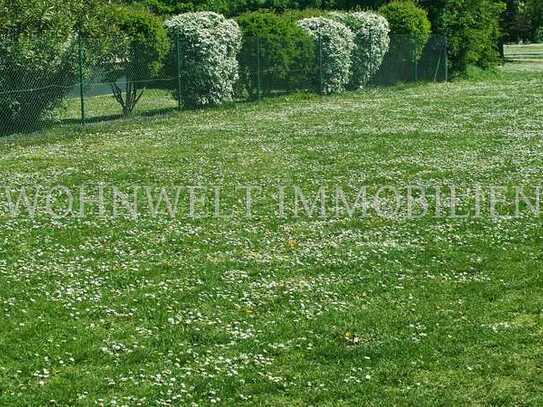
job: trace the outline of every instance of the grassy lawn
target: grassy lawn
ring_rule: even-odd
[[[107,93],[109,88],[105,85],[101,85],[101,89],[104,94],[92,97],[86,96],[84,102],[85,114],[85,118],[87,122],[91,123],[99,121],[115,120],[121,117],[122,109],[111,93]],[[140,101],[134,110],[133,115],[151,116],[163,113],[168,113],[177,109],[177,102],[168,91],[156,89],[145,89]],[[73,96],[65,101],[63,105],[53,113],[54,120],[58,122],[67,121],[79,122],[81,119],[81,104],[79,96]],[[92,88],[87,90],[89,94],[92,90]]]
[[[73,125],[1,139],[0,240],[0,406],[89,405],[267,405],[271,406],[406,405],[543,405],[543,220],[537,216],[461,218],[423,216],[412,220],[394,212],[389,216],[292,216],[278,217],[273,187],[292,184],[313,196],[320,185],[341,185],[347,193],[361,186],[454,185],[464,192],[475,184],[540,186],[543,178],[543,64],[508,64],[494,79],[394,87],[327,97],[297,95],[221,108],[89,125],[83,128]],[[155,188],[196,185],[224,187],[221,204],[227,214],[221,218],[209,215],[194,219],[181,212],[175,219],[143,212],[134,220],[127,209],[120,217],[102,216],[90,203],[86,217],[7,216],[4,187],[34,189],[63,185],[74,190],[85,185],[92,196],[99,182],[127,191],[139,184]],[[242,185],[260,186],[263,191],[250,218],[246,214]],[[286,190],[288,206],[292,207],[293,192]]]

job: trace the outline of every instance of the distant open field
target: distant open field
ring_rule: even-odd
[[[473,198],[460,198],[457,216],[407,218],[393,210],[349,217],[345,213],[292,215],[294,185],[314,200],[320,186],[342,187],[351,203],[359,186],[367,186],[371,194],[383,184],[403,188],[414,184],[430,188],[455,186],[460,196],[475,186],[524,186],[527,193],[543,183],[543,63],[516,63],[503,66],[493,80],[407,85],[325,97],[301,94],[219,108],[90,124],[59,126],[31,134],[0,138],[0,406],[128,406],[239,405],[283,406],[496,405],[543,406],[543,219],[524,207],[521,217],[510,216],[510,203],[500,204],[500,216],[472,215]],[[97,186],[106,184],[128,193],[137,185],[156,189],[183,186],[223,187],[221,206],[226,216],[214,217],[213,190],[206,190],[207,204],[193,207],[201,216],[190,217],[185,191],[181,197],[183,210],[172,217],[143,210],[148,204],[144,195],[136,198],[143,211],[133,218],[129,206],[112,216],[113,199],[106,193],[104,210],[89,204],[83,217],[75,213],[57,217],[45,211],[10,213],[6,190],[31,192],[60,186],[94,195]],[[237,188],[247,185],[262,188],[249,217],[245,197]],[[278,216],[277,186],[286,185],[286,216]],[[56,209],[65,207],[66,197],[59,192],[52,203]],[[96,98],[89,107],[99,113],[102,101]],[[77,111],[77,99],[67,109]]]
[[[517,61],[526,61],[543,60],[543,44],[538,44],[518,45],[505,45],[505,55],[507,59]]]

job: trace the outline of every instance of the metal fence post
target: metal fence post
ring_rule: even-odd
[[[448,38],[446,37],[444,37],[444,51],[445,69],[445,82],[448,82],[448,42]]]
[[[261,99],[262,86],[261,83],[262,78],[261,77],[261,41],[259,37],[256,37],[257,53],[257,100],[260,101]]]
[[[417,46],[416,42],[412,37],[411,41],[413,50],[413,78],[414,82],[417,82],[418,80],[418,65],[417,50]]]
[[[318,49],[319,55],[318,61],[319,65],[319,92],[320,94],[324,94],[323,83],[324,85],[323,74],[323,65],[322,61],[323,57],[322,48],[322,43],[321,36],[319,33],[318,38],[318,45],[319,51]]]
[[[175,40],[176,38],[176,60],[177,82],[177,98],[178,104],[177,108],[179,112],[181,109],[181,75],[180,54],[179,34],[176,30]]]
[[[85,124],[85,102],[84,98],[83,67],[83,44],[81,32],[79,30],[78,37],[79,59],[79,76],[80,104],[81,124]]]

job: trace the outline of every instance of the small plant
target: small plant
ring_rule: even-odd
[[[354,40],[355,45],[352,56],[352,76],[350,86],[356,89],[363,88],[378,71],[388,50],[390,41],[389,34],[390,29],[387,21],[384,17],[372,12],[357,12],[351,13],[331,12],[330,17],[346,25],[355,35]]]
[[[298,23],[313,39],[316,43],[317,65],[318,78],[316,78],[320,91],[325,94],[334,93],[343,91],[350,80],[352,63],[351,56],[354,46],[354,34],[344,24],[327,18],[317,17],[300,20]]]
[[[135,9],[123,7],[114,10],[114,22],[118,31],[115,36],[115,41],[108,66],[108,78],[112,83],[112,91],[115,98],[122,107],[123,115],[127,116],[131,114],[142,96],[146,88],[161,70],[163,59],[167,55],[170,44],[166,31],[160,19],[144,9]],[[124,90],[118,84],[119,80],[124,81]]]
[[[176,66],[176,53],[180,55],[179,77],[181,85],[181,94],[175,91],[174,96],[181,99],[186,106],[197,107],[208,105],[216,105],[232,99],[234,91],[234,87],[239,75],[237,56],[241,47],[241,33],[237,23],[213,12],[193,12],[176,16],[167,21],[166,25],[172,38],[176,45],[172,49],[169,68],[177,77]]]

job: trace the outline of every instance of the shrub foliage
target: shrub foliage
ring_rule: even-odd
[[[180,70],[181,96],[175,92],[175,97],[180,97],[186,106],[200,106],[221,104],[232,99],[235,85],[239,74],[237,56],[241,47],[241,32],[236,22],[216,13],[210,12],[195,12],[182,14],[169,19],[166,24],[172,38],[176,42],[172,54],[179,52],[182,56]],[[170,60],[170,69],[176,72],[175,63],[176,59],[173,54]]]
[[[298,23],[314,40],[317,48],[316,53],[317,54],[318,78],[315,78],[319,86],[321,92],[326,94],[339,92],[343,91],[349,82],[351,77],[351,55],[354,48],[354,35],[351,30],[341,23],[327,18],[317,17],[300,20]]]

